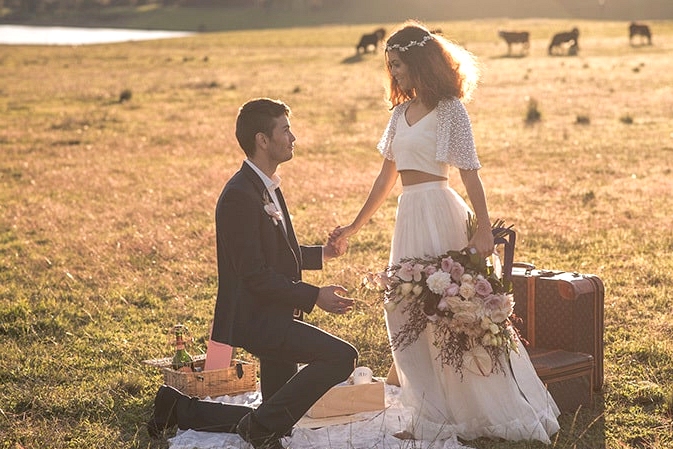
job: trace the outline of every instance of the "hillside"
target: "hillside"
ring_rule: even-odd
[[[91,8],[85,11],[78,11],[71,8],[47,11],[45,7],[41,13],[27,14],[10,9],[8,1],[0,12],[0,23],[43,25],[102,26],[125,28],[220,31],[225,30],[298,27],[331,24],[395,23],[410,18],[417,18],[428,22],[493,18],[509,18],[514,19],[533,18],[575,19],[623,21],[640,20],[662,20],[673,19],[673,1],[667,0],[417,0],[413,2],[402,0],[372,0],[365,2],[354,0],[270,0],[265,8],[258,6],[260,2],[250,0],[246,1],[201,0],[180,2],[180,6],[163,6],[159,3],[123,7],[119,6]]]

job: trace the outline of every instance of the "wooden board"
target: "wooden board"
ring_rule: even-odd
[[[329,390],[307,411],[306,415],[310,418],[324,418],[338,416],[355,414],[360,412],[381,410],[385,408],[385,394],[384,383],[380,380],[376,379],[369,384],[355,385],[337,385]]]

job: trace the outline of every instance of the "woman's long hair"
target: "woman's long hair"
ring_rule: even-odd
[[[389,37],[386,43],[386,68],[389,80],[388,99],[393,107],[409,99],[418,97],[429,107],[434,108],[440,100],[456,97],[465,103],[469,102],[479,80],[480,72],[475,56],[464,48],[435,33],[431,33],[427,28],[417,21],[407,21]],[[397,51],[400,59],[408,67],[415,89],[409,92],[403,91],[391,73],[387,58],[391,51]]]

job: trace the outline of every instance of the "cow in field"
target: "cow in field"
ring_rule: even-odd
[[[563,49],[562,44],[570,44],[568,48],[568,54],[572,55],[576,55],[579,48],[578,40],[579,34],[579,30],[575,26],[571,31],[567,32],[561,32],[554,35],[550,44],[548,48],[548,54],[551,55],[555,53],[555,49]]]
[[[632,41],[635,36],[639,36],[641,37],[640,41],[642,45],[644,39],[647,39],[647,44],[650,45],[652,44],[651,39],[651,32],[649,26],[645,24],[640,24],[635,22],[631,22],[629,26],[629,44],[634,45]]]
[[[506,42],[508,47],[508,55],[512,54],[511,53],[511,49],[513,44],[521,44],[521,52],[524,54],[528,52],[530,45],[530,35],[528,31],[507,31],[499,30],[498,33],[499,37],[503,38]]]
[[[365,53],[369,52],[369,47],[372,46],[374,47],[374,52],[376,51],[380,44],[383,40],[385,36],[385,29],[380,28],[369,34],[363,34],[356,48],[356,52],[359,54],[361,49]]]

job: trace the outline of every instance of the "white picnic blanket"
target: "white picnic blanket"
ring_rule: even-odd
[[[411,415],[399,402],[399,387],[385,384],[385,409],[377,412],[365,412],[346,416],[320,419],[302,418],[294,429],[291,436],[282,440],[284,446],[294,449],[400,449],[412,447],[416,449],[465,449],[470,447],[462,445],[456,438],[442,441],[407,441],[394,438],[393,433],[405,428],[405,424],[411,420]],[[245,442],[236,434],[200,432],[191,430],[179,431],[174,438],[169,439],[169,449],[250,449],[253,447]],[[261,403],[261,394],[257,391],[234,396],[224,396],[213,400],[255,407]]]

